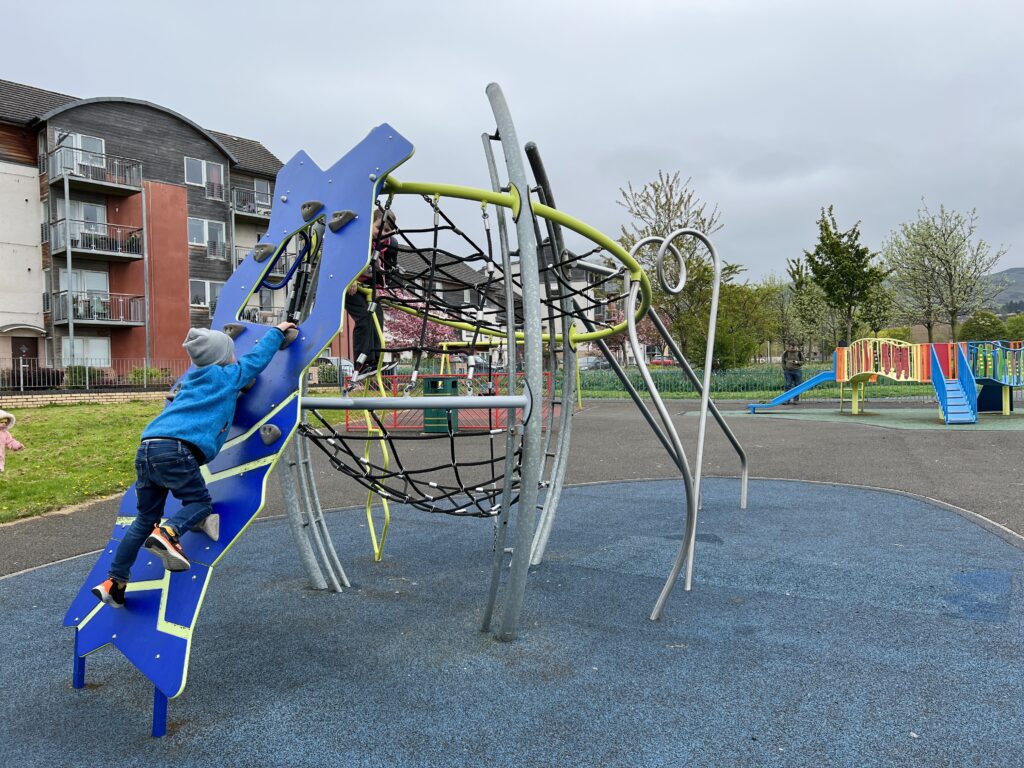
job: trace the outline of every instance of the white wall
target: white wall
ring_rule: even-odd
[[[42,298],[43,282],[41,263],[40,226],[42,215],[39,191],[39,173],[35,167],[0,162],[0,287],[0,326],[16,323],[23,323],[39,327],[43,326]]]

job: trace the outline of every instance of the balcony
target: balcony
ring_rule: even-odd
[[[71,301],[74,324],[79,325],[116,326],[141,326],[145,324],[145,308],[144,297],[133,295],[94,291],[76,291],[71,293]],[[44,294],[44,311],[51,311],[54,324],[68,324],[68,291],[59,291],[52,294]]]
[[[294,260],[296,254],[286,251],[281,258],[277,259],[269,273],[270,277],[279,279],[284,277],[288,269]],[[234,268],[238,267],[247,256],[252,253],[253,246],[235,246],[234,250],[235,256],[235,261]]]
[[[57,258],[65,251],[70,241],[72,256],[84,256],[109,261],[135,261],[143,258],[143,238],[142,231],[139,227],[100,223],[80,220],[60,220],[50,223],[49,228],[51,258]]]
[[[232,195],[232,204],[236,217],[258,221],[266,221],[270,218],[272,203],[272,196],[270,192],[259,192],[252,189],[233,187],[231,191]]]
[[[208,241],[206,244],[206,251],[208,259],[227,261],[229,252],[227,243],[223,241]]]
[[[61,147],[49,153],[47,167],[49,184],[55,184],[67,178],[71,189],[96,192],[113,196],[129,196],[140,192],[142,187],[141,162],[137,160],[66,147]]]

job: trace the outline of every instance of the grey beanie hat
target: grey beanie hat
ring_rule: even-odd
[[[193,328],[189,331],[183,346],[195,365],[202,367],[229,363],[234,353],[234,343],[231,337],[222,332],[201,328]]]

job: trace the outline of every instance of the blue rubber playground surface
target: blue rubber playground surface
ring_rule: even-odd
[[[3,766],[209,766],[1020,766],[1024,761],[1024,551],[947,508],[889,492],[785,481],[752,481],[748,511],[738,510],[738,480],[710,479],[700,520],[694,591],[676,590],[658,624],[647,619],[680,543],[681,482],[660,480],[567,488],[545,562],[531,573],[519,639],[503,644],[478,630],[491,562],[492,522],[397,511],[383,563],[374,564],[362,511],[332,513],[328,521],[354,588],[339,595],[308,591],[284,519],[257,522],[213,577],[194,639],[188,686],[170,705],[170,731],[163,740],[149,737],[152,688],[117,652],[107,648],[89,657],[86,690],[71,689],[72,634],[60,626],[64,610],[93,564],[90,555],[0,580],[0,691],[0,740]]]

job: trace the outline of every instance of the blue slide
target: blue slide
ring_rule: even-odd
[[[835,370],[830,370],[822,372],[780,395],[767,403],[750,404],[747,406],[751,413],[756,413],[758,409],[765,409],[783,404],[816,386],[823,383],[836,381]]]

